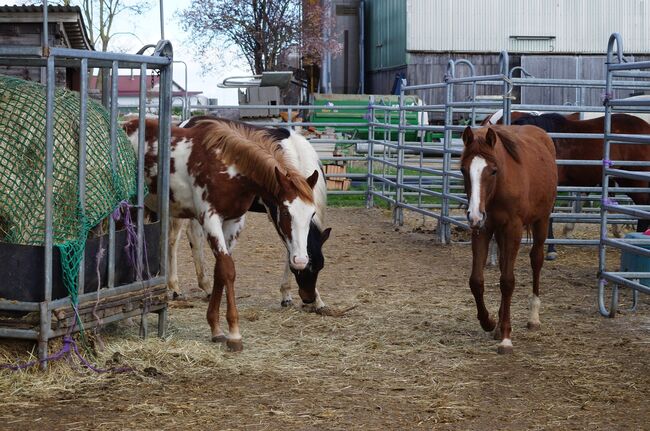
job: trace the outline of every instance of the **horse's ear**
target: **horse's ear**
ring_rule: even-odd
[[[321,245],[323,245],[327,240],[330,236],[331,232],[331,228],[326,228],[321,234]]]
[[[311,189],[315,189],[314,188],[318,180],[318,176],[319,176],[318,170],[316,170],[312,173],[313,174],[306,179],[306,180]]]
[[[494,148],[495,145],[497,140],[497,135],[495,132],[492,128],[488,128],[486,135],[486,142],[489,147]]]
[[[289,182],[286,176],[279,170],[277,166],[275,168],[275,174],[277,182],[279,183],[282,188],[287,189],[289,185]]]
[[[465,145],[466,146],[472,142],[474,138],[474,135],[471,127],[467,126],[465,130],[463,131],[462,135],[462,139]]]

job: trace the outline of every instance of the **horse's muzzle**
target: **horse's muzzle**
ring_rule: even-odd
[[[485,224],[486,216],[485,212],[479,212],[479,216],[472,215],[470,211],[467,211],[467,219],[469,223],[470,228],[475,229],[479,229],[483,228],[484,224]]]
[[[301,270],[305,269],[309,262],[309,259],[305,257],[301,257],[293,256],[290,263],[291,263],[291,267],[297,270]]]

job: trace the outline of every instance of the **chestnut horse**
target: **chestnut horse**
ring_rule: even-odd
[[[510,312],[511,300],[515,285],[514,268],[524,228],[533,233],[533,243],[530,255],[533,278],[533,293],[530,303],[529,329],[539,328],[539,311],[541,302],[539,298],[540,274],[544,259],[543,247],[548,230],[548,221],[556,198],[557,174],[553,142],[543,130],[532,126],[492,126],[473,130],[468,126],[463,133],[464,150],[461,159],[461,169],[464,179],[465,190],[469,204],[467,216],[472,232],[472,270],[469,284],[476,303],[480,325],[486,331],[493,331],[497,325],[490,316],[484,301],[484,271],[490,240],[495,237],[499,252],[501,301],[498,326],[494,337],[501,340],[498,349],[499,354],[512,352]]]
[[[575,120],[575,114],[566,117],[555,113],[550,113],[537,116],[525,115],[516,119],[512,124],[521,125],[534,125],[541,128],[550,133],[604,133],[604,117],[600,117],[586,120]],[[555,138],[554,141],[558,160],[602,160],[604,152],[604,139]],[[602,182],[602,164],[595,166],[558,165],[558,186],[578,186],[591,187],[600,186]],[[626,114],[612,114],[611,119],[611,132],[619,134],[650,134],[650,125],[643,120],[635,116]],[[646,145],[619,144],[611,146],[610,160],[623,161],[650,161],[650,151]],[[650,193],[628,193],[631,199],[638,205],[650,205]],[[648,182],[619,178],[617,182],[620,187],[648,187]],[[650,225],[650,220],[639,220],[637,224],[637,232],[644,232]],[[556,255],[554,244],[550,244],[548,248],[547,259],[552,260]],[[552,220],[549,226],[549,238],[553,238]],[[650,170],[648,167],[634,167],[633,170]]]
[[[211,329],[212,341],[225,342],[231,351],[243,350],[234,290],[235,268],[231,253],[243,225],[245,214],[257,196],[274,203],[278,209],[279,217],[278,225],[290,256],[290,265],[298,270],[305,269],[309,263],[307,244],[310,223],[316,211],[313,190],[319,175],[316,170],[307,179],[292,167],[279,144],[266,133],[233,123],[206,121],[192,128],[173,128],[170,152],[170,215],[177,218],[194,218],[200,223],[216,259],[213,288],[207,312],[207,319]],[[146,182],[150,192],[149,199],[156,199],[157,176],[158,124],[156,120],[146,120],[145,168]],[[226,292],[227,308],[226,317],[230,333],[226,336],[219,325],[219,310],[224,287]],[[138,148],[138,119],[124,123],[123,127],[134,148]]]
[[[303,308],[309,308],[313,311],[317,311],[325,307],[316,286],[319,273],[324,267],[325,262],[322,247],[329,237],[332,228],[323,228],[327,198],[327,191],[324,176],[321,171],[318,155],[309,142],[299,134],[283,128],[265,128],[211,116],[195,116],[179,125],[179,127],[190,128],[204,121],[213,121],[239,124],[242,127],[264,132],[279,143],[293,167],[304,175],[310,175],[315,169],[321,173],[314,188],[314,200],[316,212],[311,222],[307,242],[308,254],[310,258],[309,264],[302,270],[297,270],[291,267],[288,254],[280,287],[282,297],[281,306],[286,307],[292,304],[290,272],[294,275],[299,288],[299,294],[303,302]],[[187,235],[191,246],[199,287],[209,294],[209,283],[204,271],[205,263],[203,257],[203,238],[202,231],[196,220],[192,220]],[[172,227],[170,235],[170,286],[175,295],[179,295],[177,269],[177,250],[178,240],[185,225],[185,219],[172,219]],[[281,237],[279,226],[279,215],[276,205],[271,201],[258,197],[248,210],[255,212],[266,212]]]

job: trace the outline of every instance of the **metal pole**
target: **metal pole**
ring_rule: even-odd
[[[38,348],[40,361],[47,357],[48,349],[48,343],[51,326],[51,311],[49,307],[52,297],[53,271],[53,245],[54,241],[53,220],[53,211],[54,163],[53,159],[54,149],[54,143],[53,130],[54,126],[55,78],[55,65],[53,56],[48,56],[47,61],[47,83],[46,90],[47,94],[46,109],[46,139],[45,192],[45,236],[44,240],[45,250],[44,277],[44,300],[40,305],[40,324]],[[42,361],[42,367],[46,369],[47,363]]]
[[[110,109],[110,163],[112,172],[115,173],[117,165],[117,114],[118,86],[119,70],[117,61],[113,61],[111,69]],[[108,260],[108,288],[113,288],[115,285],[115,231],[115,221],[113,217],[109,217],[109,237]],[[105,74],[109,69],[104,69]]]
[[[368,134],[367,173],[368,173],[367,178],[366,207],[369,208],[374,207],[374,197],[373,193],[374,185],[374,151],[375,129],[374,123],[375,119],[374,111],[375,97],[374,95],[370,95],[369,100],[368,113],[369,117],[368,119],[369,123]]]
[[[450,152],[452,144],[453,108],[450,104],[454,101],[454,84],[448,80],[455,78],[455,64],[451,59],[448,63],[445,78],[447,82],[446,90],[444,134],[443,141],[443,167],[442,190],[442,201],[440,219],[438,222],[440,243],[448,243],[450,239],[450,227],[445,218],[449,216],[450,172],[450,160],[451,156]]]
[[[613,53],[614,44],[616,44],[619,63],[622,61],[622,54],[623,50],[622,41],[617,32],[611,35],[608,43],[607,60],[607,70],[604,105],[605,107],[604,136],[604,148],[602,178],[601,184],[602,188],[601,197],[601,209],[599,257],[599,267],[598,271],[599,279],[598,286],[599,292],[598,303],[600,313],[605,316],[614,317],[616,312],[618,300],[618,286],[614,285],[612,289],[612,296],[610,310],[607,310],[605,303],[605,291],[607,280],[602,277],[602,273],[606,271],[606,249],[605,242],[608,236],[607,219],[607,208],[604,206],[607,204],[609,192],[608,187],[609,178],[607,162],[610,158],[611,143],[609,137],[611,130],[611,118],[612,108],[608,100],[612,94],[612,83],[613,75],[610,67],[613,61],[612,57]]]
[[[405,140],[406,112],[404,109],[404,88],[406,85],[406,79],[401,80],[399,99],[399,120],[397,158],[396,189],[396,199],[393,217],[395,224],[402,225],[404,221],[402,203],[404,203],[404,160],[405,148],[404,150]]]
[[[509,59],[507,51],[501,51],[499,58],[500,70],[502,75],[503,83],[503,125],[511,125],[511,104],[510,95],[513,88],[509,81]]]
[[[138,233],[137,238],[137,254],[138,268],[144,268],[143,263],[143,258],[148,259],[148,256],[143,257],[144,229],[144,192],[145,138],[146,102],[146,82],[147,64],[143,63],[140,67],[139,105],[138,149],[137,152],[138,156],[137,175],[137,203],[138,207],[137,218]]]
[[[160,38],[161,40],[165,40],[164,31],[164,13],[163,0],[160,0],[159,3],[160,26]]]
[[[80,89],[79,137],[79,156],[78,173],[79,195],[79,206],[81,214],[85,214],[86,191],[86,158],[87,154],[86,147],[87,125],[87,109],[88,87],[88,62],[85,58],[80,61],[80,72],[81,76]],[[79,266],[77,287],[78,295],[82,295],[84,291],[85,279],[85,264],[84,253],[82,253],[80,259]]]

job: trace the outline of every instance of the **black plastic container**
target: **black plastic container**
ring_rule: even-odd
[[[44,270],[45,248],[41,246],[31,246],[10,244],[0,242],[0,298],[10,300],[30,302],[40,302],[44,300]],[[96,291],[98,286],[97,267],[97,255],[101,245],[106,251],[99,264],[102,287],[106,287],[108,276],[108,234],[101,237],[89,239],[86,243],[84,264],[85,274],[84,293]],[[126,230],[116,231],[115,246],[115,286],[128,284],[136,280],[135,271],[128,259],[125,249],[127,242]],[[151,276],[158,274],[160,262],[160,234],[159,223],[145,224],[145,244]],[[53,272],[52,299],[65,298],[68,294],[63,282],[59,248],[53,247]],[[147,267],[145,262],[144,278],[148,279]]]

